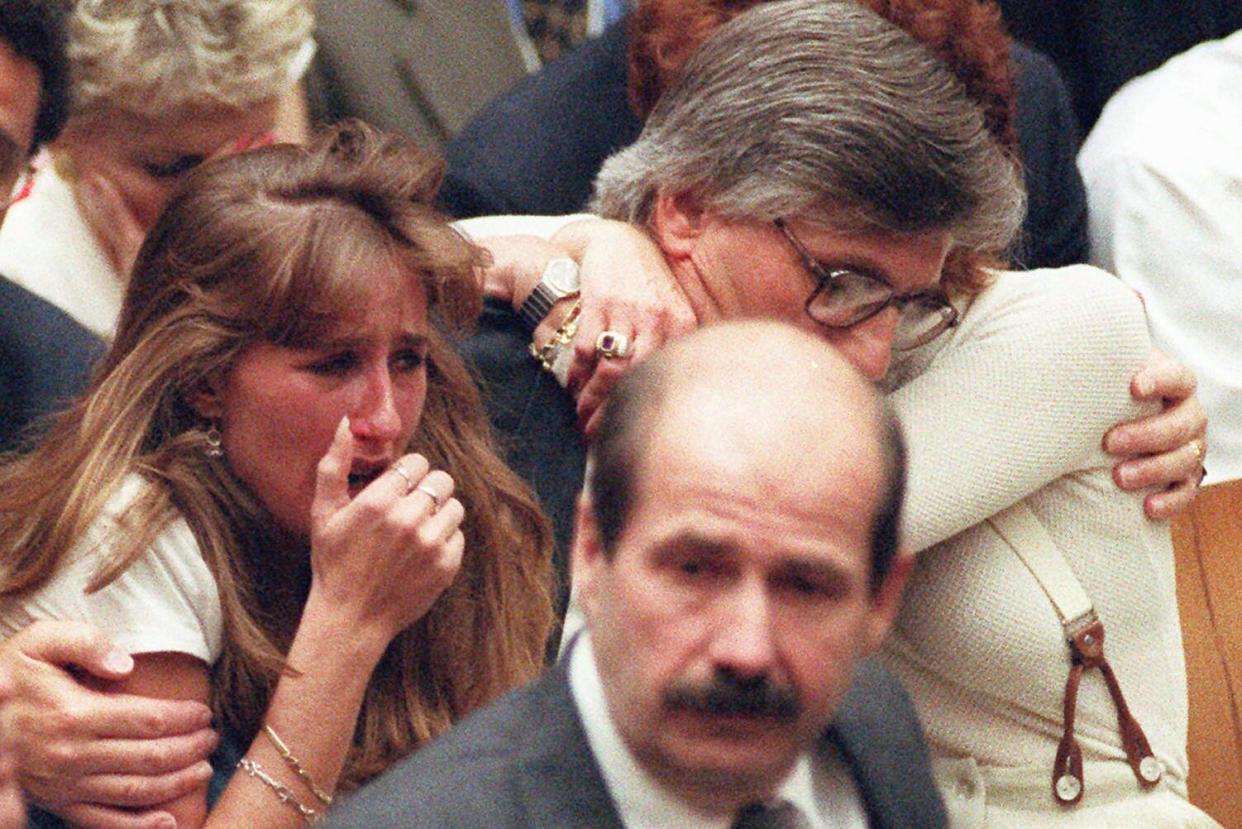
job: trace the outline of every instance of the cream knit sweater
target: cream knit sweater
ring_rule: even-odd
[[[999,275],[995,284],[974,300],[957,328],[902,360],[893,373],[891,398],[910,438],[910,482],[904,537],[921,555],[883,659],[899,674],[916,703],[935,757],[974,758],[982,765],[1046,767],[1049,775],[1062,727],[1062,698],[1070,660],[1059,622],[1042,589],[984,519],[1023,499],[1050,532],[1094,603],[1107,631],[1105,649],[1130,706],[1174,786],[1185,791],[1187,692],[1168,526],[1145,519],[1140,497],[1122,493],[1111,481],[1112,459],[1101,451],[1101,436],[1115,423],[1150,412],[1131,401],[1129,379],[1150,351],[1145,315],[1136,294],[1103,271],[1085,267]],[[1087,673],[1080,689],[1076,732],[1086,760],[1125,760],[1113,704],[1098,670]]]

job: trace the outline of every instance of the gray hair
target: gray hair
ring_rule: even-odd
[[[785,216],[821,221],[841,232],[884,230],[901,234],[948,230],[958,246],[999,256],[1016,237],[1026,204],[1017,164],[986,129],[982,112],[948,65],[904,31],[852,0],[784,0],[757,6],[726,23],[695,52],[677,81],[658,102],[636,143],[607,160],[596,180],[592,210],[606,217],[645,224],[660,193],[689,193],[702,207],[728,219],[767,221]]]
[[[76,0],[68,19],[72,107],[71,118],[94,111],[117,109],[143,116],[160,116],[183,106],[217,106],[238,109],[278,97],[293,85],[299,51],[307,47],[313,26],[311,0]]]

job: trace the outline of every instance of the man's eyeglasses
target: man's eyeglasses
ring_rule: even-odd
[[[20,146],[6,135],[0,131],[0,215],[23,194],[33,174],[33,166],[27,150]]]
[[[870,319],[891,305],[897,307],[899,318],[894,334],[893,349],[908,350],[923,345],[956,324],[958,315],[946,296],[938,289],[897,296],[891,285],[881,279],[847,268],[828,268],[815,259],[782,219],[776,219],[775,224],[785,236],[817,283],[805,304],[805,312],[816,322],[831,328],[848,328]]]

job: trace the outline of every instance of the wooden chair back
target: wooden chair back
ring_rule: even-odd
[[[1226,827],[1242,828],[1242,479],[1203,488],[1191,509],[1173,521],[1172,532],[1176,563],[1177,585],[1189,685],[1189,799]]]

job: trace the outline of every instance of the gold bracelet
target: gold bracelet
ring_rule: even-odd
[[[315,796],[325,807],[332,805],[333,797],[319,787],[309,774],[270,725],[264,724],[264,731],[286,763],[303,781]]]
[[[532,356],[538,360],[545,371],[552,372],[552,366],[559,351],[569,345],[577,332],[577,322],[581,309],[581,300],[575,299],[568,313],[557,330],[544,346],[537,348],[533,342],[529,345],[529,350]]]
[[[251,777],[261,781],[273,790],[282,803],[296,809],[306,823],[313,824],[319,821],[321,817],[317,811],[301,803],[291,789],[265,772],[257,762],[244,757],[236,764]]]

